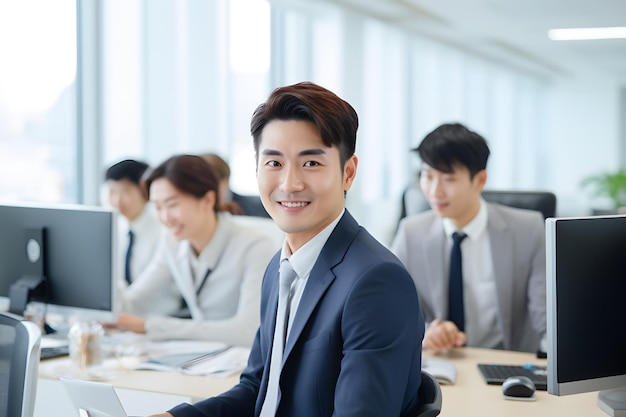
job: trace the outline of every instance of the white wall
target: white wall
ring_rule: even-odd
[[[580,181],[587,176],[618,169],[622,159],[621,150],[620,126],[621,122],[620,85],[599,73],[558,81],[550,92],[548,124],[547,128],[549,140],[545,148],[546,155],[541,156],[548,159],[546,182],[547,187],[555,191],[558,198],[557,207],[558,215],[565,216],[589,215],[593,206],[602,205],[607,202],[597,200],[593,202],[588,192],[580,187]]]

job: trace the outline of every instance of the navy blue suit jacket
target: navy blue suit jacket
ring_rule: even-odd
[[[328,417],[333,416],[384,417],[405,416],[419,402],[417,392],[420,384],[421,346],[424,330],[424,322],[413,280],[400,261],[356,222],[354,218],[346,211],[324,246],[310,274],[286,343],[280,382],[282,395],[276,416],[303,417]],[[182,404],[169,411],[177,417],[220,416],[258,416],[265,396],[277,306],[279,253],[268,264],[262,289],[261,324],[252,347],[247,367],[242,374],[239,384],[223,394],[192,404]]]

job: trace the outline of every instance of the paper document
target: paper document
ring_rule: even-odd
[[[228,376],[241,371],[246,367],[250,350],[242,347],[232,347],[219,354],[207,357],[183,367],[182,372],[191,375],[213,375]]]
[[[168,340],[166,341],[150,341],[145,345],[147,355],[151,358],[155,358],[165,356],[183,354],[206,354],[221,351],[230,346],[221,342],[214,342],[199,340]]]
[[[435,359],[429,358],[422,360],[422,370],[429,373],[431,375],[442,385],[451,385],[455,384],[457,376],[457,370],[456,365],[449,361],[441,359]]]
[[[240,371],[245,367],[249,353],[249,348],[234,347],[222,343],[198,341],[170,341],[166,342],[153,342],[149,348],[148,359],[136,365],[136,370],[176,371],[194,375],[218,374],[227,375]]]

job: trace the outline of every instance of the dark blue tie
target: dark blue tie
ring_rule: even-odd
[[[134,234],[131,229],[130,231],[129,229],[128,236],[128,245],[126,253],[125,262],[125,278],[129,285],[130,283],[131,285],[131,268],[130,264],[132,255],[132,249],[134,241]]]
[[[449,283],[448,314],[448,319],[456,324],[459,330],[464,331],[464,312],[463,289],[462,264],[461,243],[467,236],[463,233],[454,232],[452,236],[453,242],[450,259],[450,276]]]

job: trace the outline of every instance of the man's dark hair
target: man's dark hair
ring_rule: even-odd
[[[126,159],[116,163],[107,169],[105,175],[105,181],[111,180],[114,181],[118,181],[126,179],[139,186],[141,186],[141,180],[143,175],[149,167],[147,163],[140,161],[130,159]]]
[[[271,93],[266,102],[259,105],[253,114],[250,127],[254,143],[254,150],[258,153],[262,131],[267,124],[274,120],[280,120],[287,121],[291,120],[312,122],[317,128],[324,144],[329,147],[335,146],[339,149],[341,168],[355,152],[358,117],[354,108],[348,103],[329,90],[310,82],[302,82],[293,85],[277,88]]]
[[[451,123],[441,125],[427,135],[425,137],[418,147],[412,150],[417,152],[424,163],[439,171],[447,173],[452,173],[455,165],[463,165],[469,170],[471,179],[480,171],[486,169],[487,162],[490,152],[487,142],[482,136],[459,123]]]

